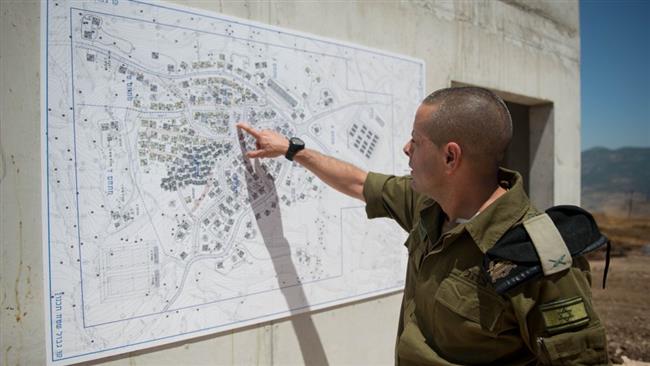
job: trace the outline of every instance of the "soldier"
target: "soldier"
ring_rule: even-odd
[[[245,153],[248,158],[271,158],[283,155],[305,167],[334,189],[365,202],[368,218],[391,217],[409,234],[406,244],[409,257],[396,346],[396,364],[403,365],[496,364],[501,365],[552,364],[608,364],[605,332],[591,303],[589,264],[583,257],[566,257],[566,244],[554,241],[558,230],[528,202],[520,174],[498,167],[512,136],[512,121],[505,103],[489,90],[472,87],[441,89],[425,98],[417,110],[410,139],[402,149],[409,159],[410,176],[399,177],[364,171],[350,164],[306,148],[299,138],[290,139],[270,130],[259,131],[244,123],[236,125],[256,138],[256,150]],[[486,253],[495,247],[504,236],[525,223],[531,238],[536,237],[546,244],[536,246],[540,261],[552,253],[561,253],[558,257],[549,257],[554,266],[545,266],[543,275],[528,278],[510,262],[491,261],[486,268]],[[494,283],[510,285],[498,291]]]

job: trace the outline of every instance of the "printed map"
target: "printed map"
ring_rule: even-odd
[[[50,363],[70,363],[112,355],[248,325],[400,290],[403,286],[406,258],[402,244],[405,234],[391,220],[366,220],[364,204],[330,189],[304,168],[283,158],[257,161],[245,159],[241,151],[254,148],[254,141],[237,133],[236,122],[245,120],[258,129],[273,129],[287,136],[301,136],[307,146],[372,171],[403,175],[408,167],[400,148],[408,139],[415,109],[423,96],[424,64],[419,60],[212,13],[158,3],[116,0],[88,2],[49,1],[44,6],[44,158],[46,284]]]

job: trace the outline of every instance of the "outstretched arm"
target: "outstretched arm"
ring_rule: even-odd
[[[295,155],[294,160],[313,173],[326,184],[339,191],[354,198],[365,201],[363,194],[363,187],[367,176],[366,172],[353,165],[322,154],[314,150],[305,148]],[[254,137],[256,141],[256,150],[246,152],[247,158],[270,158],[282,156],[287,152],[289,145],[288,139],[275,131],[267,130],[257,130],[245,123],[238,123],[237,127]]]

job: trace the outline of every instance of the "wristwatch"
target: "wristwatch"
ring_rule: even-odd
[[[293,161],[293,159],[296,154],[297,153],[305,148],[305,144],[304,141],[297,137],[291,137],[289,140],[289,147],[285,155],[285,156],[288,160]]]

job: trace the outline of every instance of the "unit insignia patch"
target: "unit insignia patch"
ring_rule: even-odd
[[[487,271],[489,275],[492,282],[494,283],[498,280],[507,276],[516,265],[511,262],[507,261],[491,261]]]

